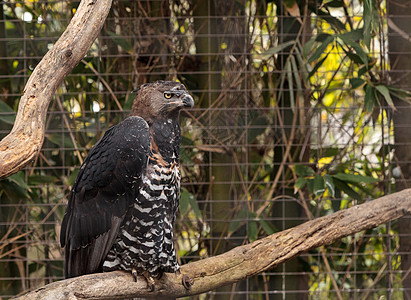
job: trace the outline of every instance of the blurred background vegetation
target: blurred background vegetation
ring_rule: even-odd
[[[411,8],[407,1],[377,0],[349,1],[338,0],[308,1],[233,0],[227,1],[199,0],[161,0],[139,1],[114,0],[111,12],[100,35],[84,59],[67,77],[50,104],[45,143],[34,164],[0,182],[0,299],[6,299],[21,292],[63,278],[62,250],[58,242],[61,221],[69,192],[81,164],[90,149],[108,128],[126,117],[134,97],[131,91],[140,84],[160,79],[180,80],[195,96],[196,108],[183,113],[181,159],[183,180],[176,242],[181,264],[225,252],[234,247],[294,226],[311,219],[408,187],[411,169],[411,110],[409,105]],[[272,270],[231,286],[199,296],[201,299],[411,299],[411,220],[403,219],[343,239],[331,245],[312,250]],[[24,85],[34,68],[62,33],[74,14],[79,1],[43,0],[0,0],[0,137],[4,137],[11,129]]]

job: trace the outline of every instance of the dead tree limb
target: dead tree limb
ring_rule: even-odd
[[[82,0],[73,18],[64,33],[38,64],[27,82],[20,101],[15,123],[10,133],[0,143],[0,180],[20,170],[34,159],[41,149],[44,139],[46,114],[50,101],[56,90],[60,85],[65,77],[79,62],[83,58],[101,30],[112,4],[112,0]]]
[[[411,188],[340,211],[330,215],[315,219],[290,229],[280,232],[246,245],[238,247],[220,255],[184,265],[181,269],[181,275],[165,274],[160,280],[156,281],[156,288],[154,292],[148,292],[146,282],[142,277],[135,283],[130,274],[121,271],[116,272],[88,275],[53,283],[23,295],[16,299],[117,299],[137,297],[182,297],[206,292],[247,278],[270,269],[313,248],[329,244],[341,238],[391,221],[411,212]],[[182,284],[184,274],[194,279],[194,283],[188,291]]]

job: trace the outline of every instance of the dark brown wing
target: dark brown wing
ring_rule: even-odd
[[[128,209],[135,198],[137,190],[141,180],[141,176],[146,167],[150,146],[150,137],[147,123],[142,118],[133,116],[126,119],[119,124],[110,128],[91,150],[82,165],[70,195],[67,210],[62,223],[60,242],[62,247],[65,247],[65,276],[68,278],[101,271],[101,266],[117,235],[121,224]]]

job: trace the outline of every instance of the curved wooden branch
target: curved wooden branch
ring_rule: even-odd
[[[112,4],[112,0],[82,0],[75,14],[66,30],[52,48],[43,58],[34,70],[27,83],[20,101],[15,123],[10,133],[0,143],[0,179],[5,178],[20,170],[34,159],[41,149],[44,140],[46,112],[53,95],[65,77],[78,63],[84,56],[100,32]]]
[[[148,292],[145,279],[141,278],[134,282],[131,275],[121,271],[107,273],[87,275],[50,284],[21,296],[16,299],[117,299],[137,297],[180,297],[194,295],[215,289],[255,275],[259,273],[270,269],[312,248],[331,243],[341,238],[391,221],[411,212],[411,188],[402,191],[313,220],[246,245],[235,248],[221,255],[187,264],[181,267],[181,275],[169,274],[164,274],[161,280],[156,281],[156,288],[154,292]],[[185,274],[194,279],[194,283],[188,291],[182,284],[182,278]]]

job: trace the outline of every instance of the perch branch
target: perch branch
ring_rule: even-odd
[[[24,89],[20,102],[15,123],[10,133],[0,143],[0,179],[5,178],[20,170],[34,159],[41,149],[44,140],[46,112],[53,95],[66,76],[79,62],[85,55],[99,33],[110,10],[112,0],[82,0],[78,7],[77,11],[64,33],[38,64],[30,77]]]
[[[235,248],[223,254],[187,264],[181,267],[181,275],[165,273],[160,280],[156,280],[156,287],[154,292],[148,292],[145,279],[139,277],[137,282],[134,282],[132,276],[125,272],[118,271],[114,272],[88,275],[56,282],[37,289],[17,298],[21,300],[26,299],[56,299],[117,299],[139,297],[181,297],[193,295],[209,291],[250,277],[270,269],[313,248],[329,244],[341,238],[391,221],[411,212],[411,188],[396,193],[319,218],[312,220],[290,229],[269,236],[246,245]],[[194,283],[188,291],[182,284],[182,279],[185,274],[194,279]]]

